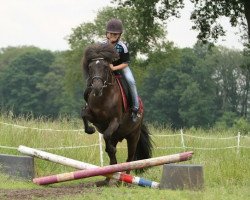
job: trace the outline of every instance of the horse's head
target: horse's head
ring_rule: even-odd
[[[102,96],[103,90],[108,85],[110,81],[111,71],[109,67],[109,62],[108,62],[102,58],[94,58],[96,59],[92,59],[88,66],[89,68],[89,79],[91,85],[90,86],[92,89],[94,96]]]
[[[94,95],[97,96],[101,96],[103,92],[103,89],[110,83],[111,79],[111,73],[112,73],[110,68],[109,65],[113,60],[117,58],[117,54],[113,47],[114,46],[99,44],[97,45],[93,45],[87,48],[85,52],[84,58],[83,67],[88,83],[87,83],[92,89]]]

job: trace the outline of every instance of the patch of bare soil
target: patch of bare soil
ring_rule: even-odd
[[[95,183],[83,183],[85,184],[81,184],[72,186],[51,187],[45,187],[41,189],[13,189],[15,190],[9,189],[0,189],[0,199],[3,200],[30,200],[40,198],[44,198],[51,199],[54,197],[58,197],[62,196],[71,195],[83,194],[89,192],[94,189]],[[102,188],[98,187],[99,188],[95,188],[95,192],[102,191]]]

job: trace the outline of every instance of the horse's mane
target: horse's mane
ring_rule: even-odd
[[[87,47],[84,53],[83,62],[83,69],[85,76],[88,76],[89,72],[89,70],[88,66],[91,60],[99,58],[103,58],[105,60],[110,63],[117,58],[118,58],[118,55],[113,46],[108,44],[94,44]]]

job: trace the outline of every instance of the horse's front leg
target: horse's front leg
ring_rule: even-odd
[[[88,119],[89,118],[91,119],[92,117],[90,113],[89,109],[86,105],[83,109],[82,107],[81,114],[82,120],[83,120],[85,132],[88,134],[93,134],[95,132],[95,128],[93,126],[89,126]]]

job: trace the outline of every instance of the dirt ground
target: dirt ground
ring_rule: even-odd
[[[72,186],[54,187],[48,187],[41,189],[13,189],[15,190],[9,189],[0,189],[0,199],[3,200],[30,200],[34,199],[41,198],[53,199],[53,197],[57,197],[69,195],[74,195],[81,194],[89,192],[92,190],[95,185],[95,183],[84,183],[86,184],[81,184]],[[95,192],[99,190],[101,193],[102,189],[102,187],[95,188]]]

